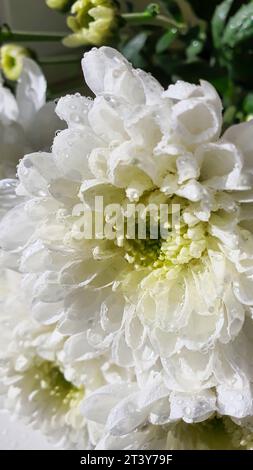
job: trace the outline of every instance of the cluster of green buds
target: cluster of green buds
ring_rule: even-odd
[[[112,0],[78,0],[72,5],[71,14],[67,19],[67,26],[74,32],[62,40],[65,46],[72,47],[76,47],[91,44],[99,46],[110,40],[117,28],[118,20],[118,13],[116,5]]]
[[[65,46],[72,48],[84,46],[100,46],[104,44],[111,44],[116,39],[119,28],[127,24],[135,26],[140,25],[155,25],[163,28],[167,30],[185,31],[185,27],[170,16],[161,15],[159,4],[153,3],[149,4],[143,12],[120,13],[119,4],[117,0],[45,0],[46,5],[50,8],[63,13],[67,15],[67,24],[72,33],[70,34],[63,32],[34,32],[12,31],[7,24],[0,26],[0,67],[3,74],[8,80],[18,80],[22,71],[24,57],[32,57],[36,55],[30,50],[22,45],[28,41],[36,42],[55,41],[62,41]],[[38,61],[42,64],[49,63],[68,63],[76,61],[80,61],[80,54],[77,56],[61,56],[56,59],[48,58]]]

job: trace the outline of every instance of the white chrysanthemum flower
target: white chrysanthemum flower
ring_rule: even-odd
[[[80,413],[80,405],[85,393],[84,387],[72,383],[66,379],[64,365],[61,360],[61,349],[63,338],[49,327],[44,327],[37,324],[29,316],[22,298],[22,294],[18,294],[20,277],[5,271],[5,291],[1,306],[1,364],[0,373],[2,393],[4,397],[4,407],[12,412],[18,417],[22,417],[27,424],[31,424],[35,429],[40,428],[47,436],[65,447],[71,447],[76,446],[82,448],[89,446],[88,434],[84,419]]]
[[[211,85],[202,81],[199,86],[180,82],[165,91],[150,75],[134,69],[116,50],[101,47],[84,55],[83,68],[86,81],[96,96],[93,101],[78,95],[62,97],[57,106],[57,114],[68,123],[68,128],[55,137],[51,153],[26,155],[18,167],[19,185],[17,193],[26,199],[3,218],[0,229],[0,242],[10,265],[23,273],[22,287],[31,301],[31,308],[35,319],[43,324],[55,326],[66,337],[65,352],[68,361],[82,368],[85,361],[107,353],[118,366],[136,371],[136,382],[110,384],[85,400],[82,409],[87,418],[100,424],[113,436],[124,436],[148,422],[155,425],[163,425],[181,420],[191,423],[207,420],[215,414],[230,416],[232,420],[250,428],[253,414],[252,310],[253,304],[252,286],[253,262],[252,205],[253,199],[252,122],[233,127],[220,138],[222,123],[222,107],[219,97]],[[97,227],[92,240],[83,239],[81,229],[88,221],[87,207],[98,215],[93,196],[103,196],[104,204],[119,203],[125,216],[126,203],[141,202],[146,207],[150,204],[180,204],[180,223],[168,234],[167,239],[127,239],[115,230],[115,217],[106,216],[107,230],[101,240],[101,227]],[[172,228],[170,215],[166,224]]]
[[[36,321],[30,318],[27,303],[19,290],[20,282],[20,275],[7,270],[1,275],[0,303],[1,307],[0,326],[1,345],[0,356],[0,385],[1,407],[9,411],[17,418],[21,419],[28,425],[40,430],[48,439],[64,448],[83,449],[92,448],[95,442],[101,435],[102,427],[87,422],[80,412],[83,397],[96,387],[106,383],[105,378],[101,371],[101,361],[94,360],[87,364],[86,370],[78,371],[78,366],[74,371],[65,361],[63,350],[64,338],[51,327],[39,325]]]
[[[19,159],[23,157],[25,153],[42,150],[49,150],[55,131],[62,127],[62,126],[54,111],[55,105],[53,102],[46,103],[46,92],[47,86],[45,78],[40,68],[32,59],[23,57],[23,69],[16,90],[16,98],[7,87],[4,87],[0,76],[0,179],[5,178],[12,178]]]
[[[62,448],[77,449],[87,449],[92,448],[103,439],[104,427],[85,419],[81,412],[83,398],[107,383],[117,383],[132,380],[130,373],[111,363],[106,355],[85,361],[85,367],[76,363],[73,368],[68,361],[63,350],[65,338],[49,325],[41,325],[30,317],[30,307],[20,288],[20,275],[8,269],[1,273],[0,306],[1,306],[0,325],[1,346],[0,353],[0,398],[1,408],[10,411],[14,417],[20,419],[27,425],[31,425],[33,429],[39,429],[48,439]]]

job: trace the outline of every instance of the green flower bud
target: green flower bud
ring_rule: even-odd
[[[1,47],[0,52],[0,67],[3,73],[7,79],[15,81],[19,79],[23,68],[23,57],[31,57],[31,52],[24,47],[14,44],[6,44]]]
[[[109,0],[77,0],[73,5],[71,10],[72,16],[68,17],[67,22],[68,26],[74,32],[63,40],[64,45],[71,47],[77,47],[90,44],[99,46],[110,40],[118,24],[117,9],[113,1]]]
[[[60,11],[68,11],[73,3],[74,3],[74,0],[46,0],[46,3],[49,8]]]

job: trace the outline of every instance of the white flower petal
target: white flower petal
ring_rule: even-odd
[[[98,389],[98,390],[84,400],[82,404],[81,411],[86,418],[99,423],[105,424],[111,411],[117,403],[125,397],[130,393],[133,393],[135,389],[134,385],[123,383],[125,384],[121,384],[107,385]]]
[[[40,153],[35,153],[25,156],[18,166],[18,175],[20,182],[27,192],[28,194],[38,196],[48,196],[48,185],[52,178],[57,178],[60,172],[58,172],[51,154],[39,152]]]
[[[84,177],[89,178],[91,175],[88,165],[88,158],[94,146],[100,146],[101,142],[93,133],[93,132],[86,127],[85,131],[70,129],[64,130],[55,137],[52,150],[56,166],[58,167],[62,174],[67,176],[71,179],[79,181]],[[72,148],[75,147],[75,162],[73,159]]]
[[[252,146],[253,120],[248,122],[239,124],[233,126],[226,130],[222,138],[226,142],[231,142],[242,152],[244,159],[244,166],[246,173],[248,170],[251,174],[253,170],[252,159]]]
[[[253,404],[252,386],[249,387],[245,384],[243,388],[239,389],[228,387],[225,385],[221,385],[217,387],[217,408],[219,412],[223,415],[228,415],[237,418],[242,418],[247,416],[252,415],[253,409]]]
[[[118,97],[124,98],[128,103],[144,103],[144,92],[140,81],[134,76],[131,65],[127,61],[118,51],[109,47],[102,47],[99,49],[94,48],[88,53],[84,54],[82,64],[85,80],[90,89],[97,95],[105,93],[109,93]]]
[[[196,157],[199,163],[200,169],[200,179],[208,186],[220,190],[225,189],[230,190],[240,189],[240,176],[243,165],[243,157],[233,144],[223,143],[218,143],[216,144],[212,143],[197,148]]]
[[[65,121],[70,129],[71,127],[88,126],[88,112],[92,105],[92,101],[88,98],[77,93],[78,94],[72,95],[66,95],[65,97],[61,97],[57,103],[55,110],[55,112],[59,117],[60,119]]]
[[[17,87],[17,101],[19,109],[21,123],[25,128],[30,125],[35,115],[40,108],[45,104],[46,98],[46,81],[44,76],[39,66],[32,60],[28,58],[23,58],[23,70],[19,81]]]
[[[15,98],[7,87],[3,87],[1,83],[0,85],[0,122],[4,123],[5,124],[9,124],[10,122],[17,121],[18,116],[19,112],[17,103]]]
[[[119,141],[123,141],[127,138],[127,134],[124,128],[124,124],[120,117],[107,100],[104,97],[100,96],[95,99],[91,108],[88,114],[88,119],[89,123],[93,130],[96,134],[107,142],[110,142],[114,140]]]
[[[90,345],[87,339],[87,333],[79,333],[67,339],[64,347],[64,351],[68,360],[72,362],[75,361],[89,360],[97,356],[101,353]]]
[[[114,407],[109,415],[106,423],[106,427],[109,432],[114,435],[124,435],[129,433],[135,430],[136,428],[147,420],[149,412],[149,407],[140,409],[138,406],[138,393],[133,393],[121,401]]]
[[[31,220],[25,209],[25,203],[22,203],[13,208],[8,212],[4,216],[0,222],[0,245],[3,249],[12,250],[18,249],[26,245],[30,237],[34,230],[34,221]]]
[[[186,423],[198,422],[203,421],[207,419],[215,412],[216,408],[216,395],[211,391],[207,390],[195,395],[194,394],[172,393],[170,397],[171,409],[170,417],[171,421],[183,419]]]

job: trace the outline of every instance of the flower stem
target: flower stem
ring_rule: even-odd
[[[143,24],[147,24],[164,27],[166,29],[173,27],[179,29],[177,30],[186,31],[187,27],[184,23],[178,23],[177,21],[170,17],[161,14],[153,15],[147,10],[139,13],[129,13],[121,15],[124,20],[128,23],[134,25]]]
[[[18,41],[24,42],[28,41],[41,42],[61,41],[66,35],[66,33],[57,33],[39,32],[13,31],[7,28],[3,28],[5,29],[0,30],[0,42],[20,42]]]

